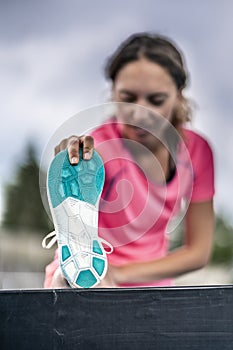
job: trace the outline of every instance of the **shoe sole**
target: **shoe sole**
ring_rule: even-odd
[[[47,182],[48,195],[58,243],[60,265],[64,276],[72,287],[90,288],[98,284],[105,276],[107,269],[107,262],[106,253],[98,237],[98,212],[100,195],[101,195],[104,183],[104,168],[102,160],[98,153],[94,151],[92,159],[87,161],[82,159],[82,151],[80,150],[80,159],[78,165],[71,165],[69,159],[67,150],[59,153],[53,160],[49,168]]]

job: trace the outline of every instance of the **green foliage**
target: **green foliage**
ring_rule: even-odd
[[[233,228],[222,215],[218,215],[216,218],[216,222],[214,240],[211,262],[214,264],[232,264],[233,260]]]
[[[215,222],[215,229],[213,242],[212,253],[210,261],[210,264],[218,264],[231,265],[233,262],[233,227],[229,224],[227,219],[221,214],[217,214]],[[171,233],[170,246],[170,251],[171,251],[181,246],[183,241],[184,233],[183,223],[181,222],[175,230]]]
[[[18,166],[14,183],[7,185],[5,189],[5,211],[3,219],[3,226],[9,229],[19,230],[28,229],[35,231],[40,231],[47,232],[52,229],[52,226],[42,203],[39,186],[39,166],[36,157],[35,147],[31,144],[28,144],[26,151],[26,155],[24,163]]]

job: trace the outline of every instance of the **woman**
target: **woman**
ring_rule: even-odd
[[[87,160],[91,158],[94,144],[105,163],[106,178],[99,217],[99,234],[112,243],[115,251],[109,256],[109,270],[100,286],[166,286],[172,284],[172,278],[200,268],[206,265],[210,256],[214,226],[213,196],[214,190],[213,158],[211,149],[205,139],[193,131],[185,129],[184,124],[191,118],[188,103],[183,94],[187,81],[187,75],[181,54],[173,42],[161,36],[143,33],[133,35],[124,42],[110,58],[106,66],[106,77],[112,81],[112,102],[120,102],[116,116],[92,132],[91,136],[73,137],[62,141],[56,148],[56,153],[68,147],[71,165],[79,162],[78,150],[80,143],[83,148],[83,157]],[[166,232],[167,225],[180,207],[183,195],[189,201],[184,222],[185,236],[184,245],[169,254]],[[45,287],[62,287],[64,283],[59,270],[57,257],[47,268]],[[124,205],[119,204],[120,198],[126,199],[129,187],[123,187],[117,197],[115,185],[125,179],[133,185],[133,193],[129,194],[128,202]],[[184,142],[192,167],[183,166],[180,156],[180,139]],[[178,196],[180,183],[183,191],[190,192]],[[109,209],[113,203],[118,203],[118,207]],[[107,152],[111,147],[111,160]],[[175,131],[169,132],[172,128],[168,125],[172,125]],[[121,140],[114,143],[110,140]]]

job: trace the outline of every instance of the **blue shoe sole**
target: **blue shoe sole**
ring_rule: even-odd
[[[50,166],[48,174],[48,185],[50,197],[53,208],[57,207],[61,203],[68,197],[72,197],[94,205],[96,205],[98,199],[103,189],[105,173],[103,163],[101,158],[95,150],[92,159],[87,161],[82,159],[82,151],[79,152],[80,160],[77,165],[71,165],[69,159],[67,150],[57,153]]]
[[[80,162],[76,165],[71,165],[69,159],[67,150],[59,153],[53,160],[49,168],[47,180],[47,187],[51,210],[57,235],[58,246],[59,250],[60,264],[64,276],[73,287],[89,288],[97,285],[104,276],[107,269],[107,261],[106,254],[98,237],[98,227],[94,228],[87,224],[87,220],[79,212],[90,215],[98,215],[98,208],[100,196],[103,189],[105,175],[103,162],[98,153],[94,151],[92,159],[87,161],[82,159],[82,150],[80,150]]]

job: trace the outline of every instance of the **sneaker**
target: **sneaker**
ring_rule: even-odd
[[[104,277],[107,271],[107,259],[106,254],[111,253],[113,249],[110,244],[98,236],[98,210],[100,197],[103,189],[105,172],[102,160],[98,153],[94,151],[91,160],[83,160],[82,155],[82,151],[80,148],[80,162],[76,165],[71,165],[69,159],[67,150],[58,153],[49,167],[47,181],[47,190],[51,212],[55,228],[55,232],[51,233],[44,238],[42,245],[47,248],[50,248],[56,239],[58,243],[60,266],[64,276],[72,287],[87,288],[96,286]],[[110,247],[110,251],[106,252],[102,244],[103,243]],[[46,245],[46,239],[53,237],[49,244]]]

